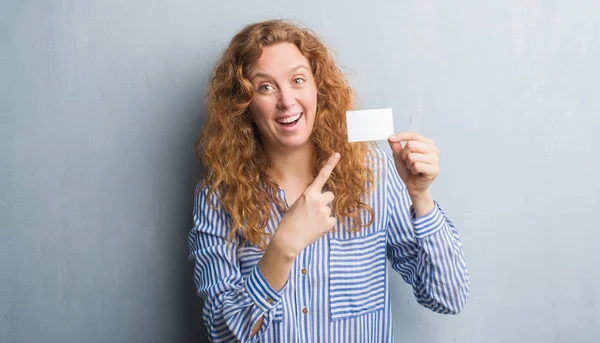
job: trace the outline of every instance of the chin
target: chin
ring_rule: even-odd
[[[292,148],[299,148],[309,144],[310,141],[309,137],[304,137],[300,139],[288,139],[280,141],[281,142],[278,143],[286,148],[294,149]]]

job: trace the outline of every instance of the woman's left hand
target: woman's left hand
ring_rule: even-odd
[[[406,185],[408,193],[412,197],[419,197],[428,194],[430,185],[439,173],[439,151],[432,140],[416,132],[403,132],[392,135],[388,139],[393,155],[397,172]],[[403,148],[401,142],[407,142]]]

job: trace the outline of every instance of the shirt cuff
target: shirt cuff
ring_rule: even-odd
[[[287,285],[287,282],[281,290],[277,291],[272,288],[262,274],[256,265],[248,278],[246,284],[247,291],[254,302],[259,307],[265,312],[267,312],[274,308],[282,298],[283,291]]]
[[[416,238],[424,238],[435,233],[443,228],[444,224],[444,215],[440,208],[438,203],[434,200],[434,208],[428,213],[417,218],[415,211],[413,206],[411,205],[410,209],[411,217],[413,224]]]

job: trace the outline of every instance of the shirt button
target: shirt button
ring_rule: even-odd
[[[269,298],[266,298],[266,302],[270,304],[274,303],[273,302],[273,299]]]
[[[308,310],[305,306],[302,310],[303,314],[307,314],[308,312]]]
[[[307,274],[307,269],[303,268],[302,267],[301,272],[304,276],[305,275]]]

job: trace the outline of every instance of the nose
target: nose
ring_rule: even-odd
[[[278,108],[285,110],[292,108],[295,104],[296,102],[293,90],[288,87],[282,87],[279,91]]]

